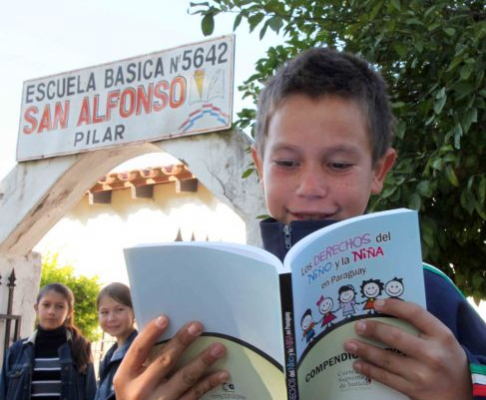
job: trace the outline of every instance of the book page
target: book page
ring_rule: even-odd
[[[282,270],[282,264],[277,258],[255,247],[217,243],[181,242],[177,243],[142,246],[126,249],[125,254],[137,321],[141,327],[163,312],[171,319],[168,333],[161,338],[161,342],[168,340],[187,322],[195,320],[203,322],[205,333],[186,352],[183,364],[191,359],[211,343],[220,342],[227,347],[227,356],[215,365],[213,369],[227,368],[231,375],[231,380],[203,396],[205,400],[216,399],[243,400],[247,399],[278,400],[286,398],[285,382],[283,372],[283,346],[278,269]]]
[[[367,215],[336,223],[310,235],[295,245],[285,260],[292,270],[297,353],[300,397],[307,400],[355,400],[359,394],[359,400],[374,400],[380,398],[388,400],[406,399],[406,397],[395,391],[354,372],[351,366],[356,357],[344,351],[343,344],[346,339],[356,337],[354,326],[356,320],[363,318],[373,318],[399,326],[408,331],[415,332],[412,327],[398,319],[380,315],[374,309],[373,304],[377,299],[390,297],[415,302],[425,307],[425,293],[417,212],[401,209]]]

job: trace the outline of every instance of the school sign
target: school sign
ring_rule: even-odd
[[[228,35],[206,41],[133,58],[24,82],[17,149],[17,162],[83,152],[132,143],[146,142],[231,128],[234,72],[234,35]]]

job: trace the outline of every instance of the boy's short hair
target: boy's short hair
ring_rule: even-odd
[[[393,133],[394,119],[386,90],[386,83],[379,73],[373,70],[367,62],[351,54],[337,51],[327,48],[314,48],[305,51],[282,66],[273,77],[269,79],[260,95],[257,115],[256,130],[256,146],[262,157],[270,120],[283,100],[293,94],[303,94],[315,99],[327,96],[338,96],[345,99],[356,101],[365,116],[372,146],[372,159],[374,163],[385,154],[393,139]]]

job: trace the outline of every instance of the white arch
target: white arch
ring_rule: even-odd
[[[21,310],[25,316],[23,324],[22,334],[27,334],[31,328],[33,320],[33,307],[40,277],[40,257],[31,254],[31,250],[37,243],[82,197],[88,189],[92,187],[99,177],[104,175],[117,165],[136,156],[163,150],[182,160],[197,177],[216,197],[230,206],[245,221],[247,228],[247,241],[251,244],[259,244],[258,224],[255,217],[265,212],[263,198],[255,175],[243,180],[242,175],[251,160],[247,151],[250,142],[245,135],[230,131],[221,132],[141,144],[123,146],[80,154],[22,163],[17,165],[0,184],[0,272],[2,276],[8,275],[14,265],[18,277],[16,297],[14,301],[14,310]]]

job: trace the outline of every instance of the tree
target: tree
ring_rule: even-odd
[[[88,340],[95,341],[99,339],[100,335],[98,332],[98,315],[96,307],[96,298],[100,289],[100,284],[97,276],[90,278],[82,275],[76,276],[74,273],[74,267],[70,265],[59,265],[58,258],[58,254],[43,256],[41,280],[41,288],[47,284],[56,282],[64,284],[70,288],[74,294],[75,300],[74,310],[75,308],[74,319],[75,325],[79,328]]]
[[[486,225],[486,101],[486,11],[483,0],[270,0],[214,0],[210,2],[191,3],[191,13],[202,15],[202,29],[205,34],[211,34],[218,13],[235,13],[234,30],[246,19],[252,32],[258,27],[262,38],[268,29],[284,35],[285,44],[269,48],[265,57],[256,62],[256,72],[239,88],[244,97],[257,98],[261,86],[278,66],[304,49],[315,46],[329,46],[361,55],[382,73],[389,85],[391,101],[397,119],[395,147],[400,158],[388,178],[381,196],[372,198],[370,209],[375,210],[406,206],[420,211],[424,259],[442,268],[467,295],[472,295],[476,302],[486,297]],[[238,115],[237,127],[244,128],[254,126],[255,109],[244,109]]]

